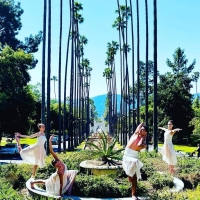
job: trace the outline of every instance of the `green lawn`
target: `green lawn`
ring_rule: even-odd
[[[28,138],[20,138],[20,144],[29,144],[30,145],[35,143],[37,139],[38,138],[30,138],[32,139]],[[6,146],[4,145],[8,142],[6,142],[6,138],[2,138],[1,145],[2,146]],[[14,139],[12,143],[16,143],[16,139],[15,141]]]
[[[191,147],[183,145],[174,145],[175,150],[178,151],[182,151],[188,153],[190,153],[197,149],[197,147]],[[163,144],[159,144],[159,146],[163,146]]]

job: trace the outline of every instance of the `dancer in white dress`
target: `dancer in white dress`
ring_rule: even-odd
[[[125,172],[128,176],[129,181],[132,185],[132,197],[134,200],[139,199],[135,196],[137,184],[137,180],[141,178],[140,170],[143,166],[142,162],[138,160],[138,152],[142,149],[146,148],[145,140],[147,135],[147,128],[142,122],[137,128],[134,133],[131,137],[125,149],[123,157],[122,165]]]
[[[54,159],[52,162],[52,164],[56,169],[57,167],[57,171],[50,176],[47,180],[35,180],[31,182],[31,188],[34,189],[34,184],[45,184],[46,188],[46,190],[49,194],[57,196],[61,196],[67,191],[68,191],[68,195],[71,195],[71,192],[74,181],[78,171],[76,170],[67,170],[67,166],[60,160],[53,150],[52,145],[52,140],[54,136],[51,136],[49,140],[49,143],[50,153],[53,155]]]
[[[15,138],[17,142],[18,146],[18,150],[22,159],[26,162],[30,164],[33,164],[32,177],[35,177],[36,171],[38,166],[42,168],[43,167],[45,166],[45,162],[46,152],[44,146],[44,145],[46,141],[46,137],[44,132],[45,128],[45,125],[43,124],[38,124],[39,132],[31,135],[23,135],[19,133],[15,133]],[[34,144],[27,147],[23,149],[21,148],[19,137],[28,138],[33,138],[37,137],[37,142]]]
[[[172,140],[172,138],[175,132],[178,131],[183,130],[179,128],[173,129],[172,130],[173,126],[173,120],[169,120],[168,123],[168,127],[167,129],[162,127],[159,127],[157,128],[165,131],[164,136],[164,144],[162,150],[163,159],[169,166],[169,172],[172,174],[174,174],[174,167],[177,163],[176,152],[173,145]]]

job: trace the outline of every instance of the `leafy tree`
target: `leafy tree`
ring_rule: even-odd
[[[190,122],[190,126],[194,127],[193,132],[193,134],[198,135],[200,136],[200,99],[197,97],[194,101],[192,107],[194,111],[195,115],[195,116]]]
[[[7,45],[11,47],[13,50],[17,50],[18,48],[22,49],[27,53],[34,53],[38,51],[38,47],[42,40],[42,34],[41,30],[36,36],[31,35],[28,37],[26,37],[24,42],[16,38],[18,34],[22,27],[21,18],[21,16],[24,12],[19,2],[15,4],[15,0],[0,0],[0,42],[3,46]],[[31,65],[35,66],[37,62],[36,59]]]
[[[187,65],[188,61],[185,54],[183,49],[177,48],[173,55],[173,61],[167,59],[167,66],[172,69],[172,73],[168,71],[165,75],[160,75],[160,82],[158,85],[158,101],[159,109],[161,109],[163,114],[162,119],[159,124],[161,125],[165,125],[169,119],[173,119],[174,123],[177,127],[181,127],[183,130],[180,137],[177,133],[174,138],[181,142],[186,137],[189,141],[192,131],[190,126],[189,128],[189,123],[193,117],[192,102],[192,96],[190,92],[192,85],[192,79],[190,76],[190,74],[194,68],[195,64],[195,59],[188,67]]]
[[[141,105],[144,105],[145,101],[145,97],[146,91],[145,93],[146,81],[146,64],[142,61],[140,61],[139,64],[139,68],[140,72],[139,70],[140,86],[140,99]],[[153,72],[154,68],[154,64],[153,61],[149,60],[148,63],[148,95],[152,95],[153,93],[153,82],[154,70]],[[137,92],[137,83],[134,84],[134,90],[136,94]],[[158,74],[160,73],[158,72],[157,72]]]
[[[14,51],[10,47],[6,46],[0,53],[0,114],[1,112],[0,119],[0,132],[4,132],[6,134],[14,134],[15,131],[20,131],[23,133],[29,131],[33,122],[31,119],[35,112],[35,107],[36,97],[31,90],[30,86],[26,86],[30,80],[30,76],[28,70],[32,69],[32,65],[34,58],[32,54],[28,54],[21,50]]]
[[[89,100],[90,104],[91,116],[91,120],[93,123],[95,119],[96,121],[98,118],[98,113],[96,109],[96,107],[94,103],[94,100],[90,99]]]

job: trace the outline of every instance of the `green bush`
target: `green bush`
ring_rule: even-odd
[[[146,152],[140,154],[140,159],[144,165],[142,169],[142,177],[147,177],[138,183],[137,192],[139,196],[149,196],[149,199],[157,200],[162,199],[168,199],[179,200],[192,199],[197,200],[194,198],[200,197],[200,190],[198,184],[200,181],[200,175],[199,170],[200,160],[187,158],[178,158],[178,164],[176,167],[176,171],[180,173],[175,175],[184,182],[186,189],[191,189],[178,193],[170,193],[168,188],[173,186],[173,180],[171,176],[158,174],[157,171],[161,171],[166,172],[168,167],[162,160],[160,154],[153,152],[148,153]],[[107,176],[92,176],[88,173],[80,171],[79,166],[80,163],[85,160],[91,160],[98,157],[91,151],[81,151],[79,152],[68,152],[59,154],[58,157],[67,165],[68,169],[75,169],[79,171],[72,191],[72,194],[76,196],[89,197],[110,198],[131,197],[131,184],[127,181],[127,176],[122,169],[118,169],[116,178],[114,178]],[[0,199],[6,199],[7,194],[12,199],[20,199],[22,196],[19,191],[23,188],[25,188],[26,181],[30,178],[32,170],[32,165],[24,164],[16,165],[18,164],[7,164],[3,165],[0,165]],[[51,164],[52,156],[48,156],[45,160],[46,164],[45,168],[39,168],[37,172],[37,179],[46,179],[56,170]]]
[[[18,192],[20,191],[15,190],[9,182],[7,182],[5,178],[0,178],[0,199],[7,200],[23,200],[25,199],[23,195]],[[27,197],[26,199],[31,199]]]
[[[177,177],[182,180],[184,184],[184,188],[187,189],[193,189],[197,187],[200,181],[200,172],[194,172],[187,174],[183,174],[183,173],[178,175]]]
[[[152,184],[153,188],[159,190],[157,189],[162,189],[167,186],[171,188],[172,188],[174,184],[173,181],[173,177],[168,174],[165,174],[155,173],[149,178],[149,182]]]
[[[131,186],[127,179],[122,179],[121,182],[112,178],[107,175],[99,176],[78,175],[77,175],[75,183],[73,188],[72,193],[76,195],[76,196],[87,197],[105,198],[128,197],[131,195]],[[139,181],[138,185],[137,190],[140,194],[145,194],[147,193],[147,189],[145,185]]]

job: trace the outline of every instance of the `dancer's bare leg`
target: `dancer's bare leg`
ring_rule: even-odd
[[[170,172],[173,176],[174,172],[175,174],[174,165],[169,165]]]
[[[31,181],[30,184],[31,188],[34,189],[34,184],[38,183],[39,184],[45,184],[45,181],[41,180],[34,180],[36,181]]]
[[[33,168],[32,172],[32,176],[30,177],[35,178],[36,172],[38,165],[34,165]]]
[[[21,145],[20,144],[20,139],[16,136],[18,135],[15,135],[15,139],[17,143],[18,150],[19,154],[22,149]]]
[[[132,182],[132,198],[135,200],[139,199],[134,195],[136,194],[137,180],[136,174],[132,177],[128,176],[128,179],[131,184]]]

